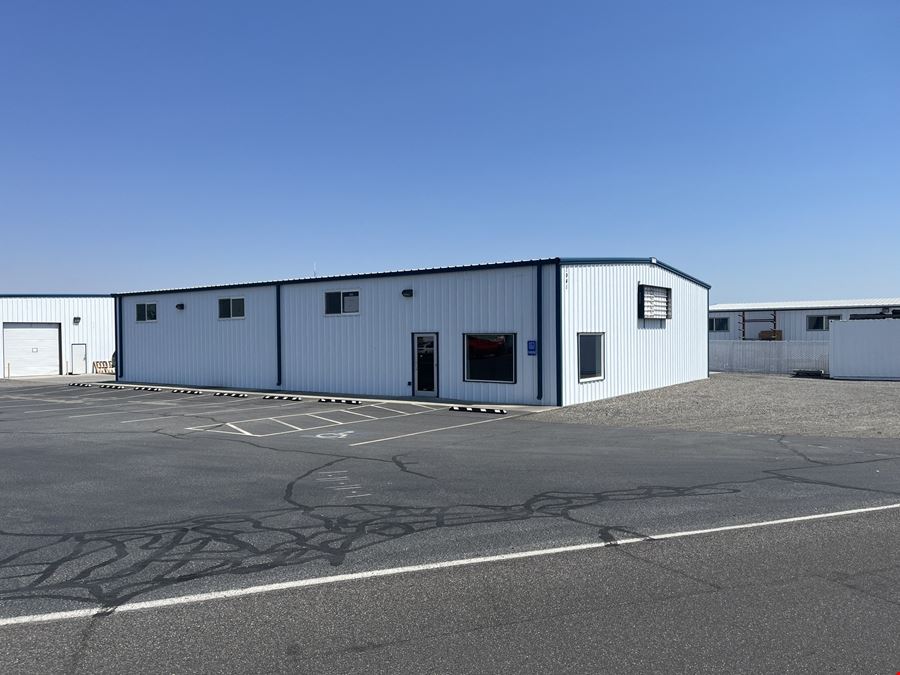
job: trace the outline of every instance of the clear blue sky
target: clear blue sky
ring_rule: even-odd
[[[900,1],[728,1],[448,2],[199,2],[120,2],[5,0],[0,12],[0,292],[111,291],[303,276],[332,274],[548,256],[656,256],[713,284],[712,301],[828,298],[900,294]]]

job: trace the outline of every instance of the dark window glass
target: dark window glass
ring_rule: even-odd
[[[343,313],[358,313],[359,309],[359,294],[356,290],[352,292],[343,292],[343,302],[342,309]]]
[[[712,332],[729,332],[729,320],[728,316],[723,318],[709,318],[709,330]]]
[[[603,334],[579,334],[578,338],[579,360],[579,379],[582,380],[603,377],[602,350]]]
[[[156,312],[156,303],[146,304],[146,321],[155,321],[157,317]]]
[[[485,381],[509,383],[515,383],[515,334],[468,334],[464,336],[466,357],[465,371],[465,379],[469,381]]]
[[[825,330],[825,316],[807,316],[807,330],[812,331],[818,331]]]
[[[245,314],[244,311],[244,298],[235,298],[231,300],[231,318],[243,318]]]
[[[146,321],[146,304],[141,303],[136,305],[136,321],[141,322]]]
[[[342,310],[341,297],[341,292],[325,292],[325,313],[329,315],[334,314],[341,314]]]
[[[219,312],[219,318],[231,318],[231,300],[227,298],[223,298],[218,300]]]

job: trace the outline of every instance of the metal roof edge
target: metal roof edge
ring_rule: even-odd
[[[515,267],[524,267],[542,264],[557,263],[560,258],[541,258],[519,261],[513,261],[414,269],[316,277],[309,277],[257,282],[237,283],[152,290],[111,293],[112,297],[118,297],[148,295],[158,295],[176,293],[238,289],[258,287],[358,280],[364,279],[449,273]]]
[[[67,293],[20,293],[18,294],[13,293],[9,294],[0,294],[0,299],[23,298],[112,298],[114,294],[89,294]]]
[[[709,290],[711,285],[676,268],[661,261],[654,257],[644,258],[626,258],[560,258],[560,263],[564,265],[585,264],[648,264],[655,265],[704,288]]]
[[[769,305],[765,303],[758,304],[752,303],[743,304],[739,303],[715,303],[709,305],[709,311],[722,313],[741,312],[790,311],[805,311],[878,308],[900,304],[900,302],[891,302],[897,298],[873,299],[874,300],[882,300],[882,302],[872,302],[867,299],[857,300],[831,301],[822,301],[824,304],[801,304],[786,306],[781,303],[773,303]],[[797,301],[802,303],[815,301]]]

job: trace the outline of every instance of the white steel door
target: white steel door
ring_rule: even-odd
[[[60,374],[59,324],[31,323],[4,323],[3,328],[3,365],[5,374],[10,377],[18,377]]]
[[[414,395],[432,397],[437,396],[438,375],[437,344],[437,333],[417,333],[413,335],[414,349]]]
[[[71,372],[74,376],[88,373],[87,366],[87,345],[82,343],[77,343],[72,345],[71,368]]]

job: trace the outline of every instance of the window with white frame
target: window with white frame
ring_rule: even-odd
[[[464,334],[465,366],[464,377],[465,381],[508,383],[512,384],[516,382],[516,336],[513,332],[504,334]]]
[[[245,316],[245,303],[244,298],[237,297],[235,298],[220,298],[218,302],[218,313],[219,319],[243,319]]]
[[[807,315],[807,331],[829,331],[829,322],[833,320],[841,320],[841,315]]]
[[[729,323],[729,317],[709,317],[709,332],[729,332],[730,328]]]
[[[156,303],[136,303],[136,322],[153,322],[157,320],[157,307]]]
[[[604,333],[578,333],[578,354],[579,382],[588,382],[603,379],[604,375]]]
[[[359,314],[359,291],[330,291],[325,293],[325,315]]]

